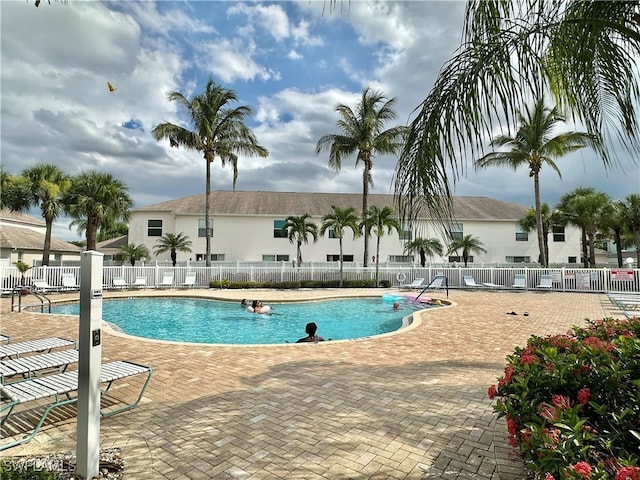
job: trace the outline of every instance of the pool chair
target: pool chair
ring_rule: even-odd
[[[7,344],[11,343],[11,337],[9,336],[0,334],[0,343],[2,343],[6,342]]]
[[[60,290],[60,287],[54,286],[48,284],[47,280],[39,279],[32,280],[34,289],[36,293],[41,293],[56,292]]]
[[[65,372],[69,365],[78,362],[79,354],[78,349],[69,349],[65,350],[60,350],[42,354],[32,355],[7,360],[3,360],[0,364],[0,383],[5,384],[26,378],[30,378],[47,373],[60,373]]]
[[[424,280],[426,279],[419,277],[414,279],[412,283],[399,286],[402,289],[408,290],[422,288]]]
[[[157,285],[158,288],[169,288],[173,286],[173,282],[174,278],[173,272],[165,272],[163,275],[162,281],[160,281]]]
[[[112,281],[112,288],[117,289],[127,289],[129,286],[126,281],[124,277],[114,277]]]
[[[21,438],[16,435],[0,446],[0,451],[22,444],[34,438],[51,412],[58,407],[75,404],[78,399],[78,371],[74,370],[51,375],[30,378],[20,381],[0,386],[1,397],[0,410],[0,423],[3,427],[3,438],[7,438],[6,429],[13,413],[20,409],[23,415],[27,409],[33,409],[35,403],[43,408],[39,418],[36,414],[33,418],[37,423]],[[124,378],[127,384],[131,383],[131,378],[140,376],[142,385],[139,389],[136,398],[129,402],[120,396],[120,390],[117,398],[111,395],[106,403],[111,406],[101,408],[100,415],[104,417],[132,409],[139,404],[151,378],[152,368],[123,360],[102,364],[100,370],[101,396],[107,397],[113,384]],[[24,422],[20,419],[15,421]]]
[[[196,278],[196,273],[194,272],[190,272],[186,274],[185,280],[182,284],[181,282],[181,287],[186,288],[195,288]]]
[[[515,274],[514,278],[514,282],[512,286],[513,289],[527,289],[526,276],[525,274]]]
[[[62,290],[79,290],[80,286],[77,284],[76,279],[74,274],[63,274],[62,277]]]
[[[463,280],[466,287],[476,288],[480,288],[484,285],[477,284],[473,276],[471,276],[465,275],[464,277],[463,275]]]
[[[48,353],[57,348],[63,349],[74,348],[77,346],[75,341],[70,340],[58,337],[50,337],[46,338],[2,345],[0,345],[0,358],[3,361],[13,358],[17,358],[23,355],[38,352]]]
[[[147,279],[145,275],[141,277],[136,277],[135,281],[132,283],[132,287],[135,288],[146,288],[147,283]]]
[[[553,287],[553,276],[551,275],[541,275],[540,285],[539,283],[536,287],[536,288],[544,290],[551,290]]]

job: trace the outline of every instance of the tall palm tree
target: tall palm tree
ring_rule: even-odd
[[[149,249],[143,244],[129,243],[120,247],[116,255],[119,258],[124,259],[122,260],[128,259],[131,265],[131,266],[135,266],[135,262],[138,260],[146,260],[150,259]]]
[[[245,123],[246,119],[252,112],[249,106],[230,107],[230,103],[238,101],[235,92],[220,85],[209,79],[203,92],[194,96],[190,101],[181,92],[173,91],[168,94],[169,100],[177,102],[189,115],[193,130],[168,122],[160,123],[153,128],[152,134],[156,140],[168,139],[172,147],[181,147],[202,152],[206,167],[205,204],[206,254],[206,266],[211,266],[211,238],[210,215],[211,163],[219,156],[223,167],[229,162],[233,168],[233,187],[235,188],[238,172],[238,155],[268,157],[267,149],[258,144],[257,140],[251,129]]]
[[[560,178],[562,174],[553,160],[587,146],[591,136],[582,132],[569,132],[552,135],[558,124],[565,119],[556,107],[550,109],[544,106],[544,101],[541,99],[535,102],[533,108],[526,107],[526,113],[517,112],[519,127],[514,136],[506,135],[499,135],[490,142],[493,147],[508,147],[507,151],[495,151],[487,154],[474,162],[476,168],[485,168],[491,166],[508,166],[515,170],[519,167],[524,165],[529,167],[529,175],[534,181],[534,193],[536,217],[536,226],[540,256],[540,263],[542,267],[548,267],[548,257],[545,250],[544,233],[540,194],[539,174],[544,163],[555,170]]]
[[[540,98],[547,92],[553,92],[553,102],[583,125],[587,132],[594,135],[594,145],[606,166],[611,164],[619,149],[618,138],[627,150],[637,155],[640,150],[640,122],[637,60],[640,56],[640,20],[637,1],[561,0],[524,0],[502,1],[472,0],[467,3],[462,43],[454,55],[441,69],[427,97],[417,106],[405,147],[396,168],[393,188],[401,201],[401,213],[415,218],[420,216],[420,210],[440,218],[444,226],[451,217],[451,186],[466,170],[466,159],[482,156],[486,138],[492,137],[498,128],[513,124],[517,108],[532,98]]]
[[[461,238],[453,240],[449,245],[448,254],[462,250],[462,255],[465,267],[467,267],[469,258],[471,253],[486,253],[486,249],[484,249],[483,244],[480,239],[469,234],[464,236]]]
[[[98,228],[105,223],[123,220],[128,220],[133,203],[125,184],[110,174],[96,171],[89,171],[72,178],[71,185],[67,191],[64,200],[67,212],[74,219],[70,226],[76,225],[86,232],[87,250],[96,250]]]
[[[566,223],[573,225],[581,229],[582,257],[584,267],[594,267],[596,263],[595,258],[595,241],[599,226],[599,220],[602,216],[602,212],[610,202],[610,198],[604,192],[597,192],[593,187],[579,187],[561,197],[558,207]]]
[[[624,202],[616,201],[612,201],[603,207],[599,220],[600,234],[603,237],[608,239],[612,238],[616,245],[617,263],[619,268],[623,267],[623,257],[622,252],[624,248],[632,244],[626,241],[628,237],[624,234],[627,233],[624,212]]]
[[[375,283],[378,287],[379,267],[379,258],[380,240],[386,233],[390,234],[394,231],[399,232],[401,228],[400,222],[391,208],[386,206],[381,209],[375,206],[369,208],[361,223],[361,227],[365,236],[370,236],[372,232],[377,237],[376,248],[375,277]]]
[[[343,238],[346,230],[351,229],[354,239],[360,234],[359,222],[360,220],[353,207],[343,208],[332,206],[332,212],[324,215],[320,229],[320,235],[324,235],[327,230],[332,230],[335,238],[339,238],[340,265],[339,269],[340,275],[340,287],[343,287]]]
[[[627,228],[632,234],[634,239],[637,259],[636,260],[637,264],[640,265],[640,194],[629,194],[624,198],[623,217]]]
[[[396,155],[402,148],[407,130],[406,126],[396,126],[383,130],[386,123],[396,118],[396,114],[394,110],[395,98],[388,99],[380,92],[366,87],[362,92],[361,98],[354,112],[348,105],[340,104],[336,108],[340,118],[337,122],[340,133],[323,135],[318,141],[316,147],[316,155],[324,151],[329,151],[329,166],[337,172],[341,170],[343,158],[356,154],[356,167],[361,161],[364,165],[363,180],[362,216],[365,220],[368,209],[368,201],[369,187],[373,185],[372,177],[373,159],[375,154],[381,154]],[[368,236],[364,238],[364,266],[368,266]]]
[[[426,238],[416,237],[415,239],[405,244],[404,251],[410,253],[418,252],[420,257],[420,265],[424,268],[426,264],[426,256],[432,257],[435,254],[442,256],[444,252],[444,248],[442,244],[438,239],[432,238]]]
[[[282,231],[286,232],[288,240],[292,243],[296,242],[297,250],[296,257],[298,266],[301,266],[303,262],[301,250],[301,244],[309,244],[309,235],[313,239],[314,243],[318,240],[318,227],[314,222],[309,220],[310,216],[308,213],[301,216],[287,216],[285,223],[282,227]]]
[[[181,232],[177,233],[167,233],[163,235],[156,241],[156,245],[154,247],[154,254],[157,255],[169,251],[173,267],[175,267],[177,263],[177,252],[189,253],[192,252],[192,243],[188,236],[185,235]]]
[[[548,240],[549,234],[554,226],[563,224],[563,220],[560,214],[557,210],[552,210],[548,203],[542,203],[541,208],[543,236],[545,257],[548,262],[549,256],[549,245]],[[523,231],[528,233],[537,229],[537,216],[535,208],[529,208],[525,213],[523,217],[519,219],[517,223],[523,230]],[[539,256],[538,262],[542,265],[542,260]]]
[[[49,265],[52,230],[54,221],[65,209],[63,202],[64,196],[71,184],[71,177],[55,164],[40,163],[22,171],[20,176],[9,182],[9,192],[7,196],[7,204],[12,210],[27,211],[33,207],[39,207],[45,222],[45,234],[42,258],[42,265]]]

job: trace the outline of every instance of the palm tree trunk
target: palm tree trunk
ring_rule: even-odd
[[[596,266],[595,253],[595,233],[590,233],[588,237],[589,237],[589,255],[590,267],[593,268]]]
[[[587,268],[589,267],[588,263],[589,263],[588,259],[587,238],[586,231],[583,229],[581,229],[581,233],[582,253],[583,265],[586,269]]]
[[[87,250],[96,250],[98,222],[94,215],[89,214],[87,220],[86,234],[87,244]]]
[[[538,172],[535,172],[533,176],[534,176],[534,192],[535,200],[536,222],[536,226],[538,241],[540,256],[540,263],[542,267],[547,267],[547,259],[545,253],[544,231],[543,227],[541,205],[540,196],[539,177]]]
[[[43,246],[42,265],[48,265],[49,261],[51,241],[52,232],[53,218],[45,218],[46,226],[44,244]]]
[[[302,243],[299,239],[297,242],[297,254],[298,266],[300,267],[302,264],[303,263],[301,251],[301,245]]]
[[[621,268],[623,267],[622,246],[621,233],[620,229],[615,229],[614,232],[614,240],[616,244],[617,255],[617,259],[618,267]]]
[[[363,176],[363,192],[362,215],[362,219],[364,223],[367,217],[368,205],[369,180],[370,176],[370,163],[367,159],[365,162]],[[364,258],[363,263],[364,267],[368,267],[369,247],[369,237],[366,233],[364,236]]]
[[[379,285],[378,281],[379,277],[379,256],[380,236],[377,236],[376,252],[375,273],[375,287],[377,288]]]
[[[342,237],[339,238],[340,256],[340,287],[342,288],[344,284],[343,275],[343,248]]]
[[[211,172],[210,168],[211,162],[208,158],[205,157],[206,167],[205,207],[205,219],[206,241],[206,248],[205,263],[206,267],[211,267],[211,247],[210,243],[211,239],[210,224],[210,207],[209,203],[210,197],[210,191],[211,187],[210,183],[211,179]]]

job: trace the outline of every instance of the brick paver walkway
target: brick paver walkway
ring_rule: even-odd
[[[142,479],[470,479],[513,480],[525,478],[524,468],[507,447],[504,424],[493,412],[486,391],[504,370],[504,358],[518,345],[523,345],[529,336],[562,333],[587,318],[618,316],[604,295],[572,293],[450,291],[449,299],[455,303],[452,308],[432,309],[422,314],[420,323],[404,332],[364,340],[267,346],[225,346],[184,344],[136,339],[104,329],[103,360],[127,359],[152,366],[154,374],[142,404],[132,411],[101,420],[102,447],[121,446],[125,456],[125,480]],[[55,335],[77,338],[77,318],[10,313],[7,298],[1,301],[1,332],[18,341]],[[9,455],[75,450],[75,419],[72,411],[53,417],[31,443],[2,452]],[[193,295],[232,299],[259,296],[265,303],[345,294],[344,291],[221,291],[217,290],[114,292],[106,295]],[[381,290],[361,290],[348,293],[381,295]],[[121,387],[122,396],[135,384]],[[513,309],[518,315],[505,315]]]

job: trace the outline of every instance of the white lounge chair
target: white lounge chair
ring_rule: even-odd
[[[0,342],[6,342],[7,344],[11,343],[11,337],[9,336],[0,334]]]
[[[491,289],[498,289],[505,288],[505,286],[500,284],[497,284],[489,282],[486,282],[482,284],[484,286]]]
[[[540,284],[537,285],[536,288],[550,290],[553,288],[553,277],[552,275],[548,275],[544,274],[546,275],[541,275]]]
[[[112,280],[112,288],[117,289],[127,289],[129,286],[126,281],[124,277],[114,277]]]
[[[31,355],[14,359],[4,360],[0,362],[0,383],[4,384],[7,383],[7,378],[12,379],[17,376],[16,380],[33,377],[43,372],[54,369],[58,373],[64,372],[69,365],[78,362],[79,351],[75,349],[69,349],[67,350],[60,350],[37,355]]]
[[[62,277],[62,290],[77,290],[81,287],[77,284],[76,279],[74,274],[63,274]]]
[[[32,281],[34,289],[36,293],[41,293],[56,292],[60,290],[60,287],[49,285],[48,280],[38,279],[33,279]]]
[[[173,286],[174,275],[173,272],[165,272],[163,275],[162,281],[157,284],[157,287],[169,287],[169,288]]]
[[[483,287],[482,286],[482,285],[476,283],[476,282],[473,276],[465,275],[464,277],[463,275],[463,280],[466,287],[479,288]]]
[[[423,286],[424,278],[419,277],[414,279],[412,283],[403,285],[402,284],[399,288],[408,290],[421,288]]]
[[[524,274],[515,274],[514,279],[514,284],[513,282],[512,288],[517,289],[525,289],[527,288],[526,275]]]
[[[43,405],[44,409],[34,428],[25,436],[0,445],[0,451],[4,450],[29,441],[36,435],[51,411],[55,408],[76,403],[78,387],[78,370],[73,370],[62,373],[29,379],[0,386],[2,402],[0,406],[0,425],[4,425],[18,406],[36,401],[47,402]],[[150,367],[126,361],[116,361],[101,365],[100,382],[105,385],[102,389],[102,396],[107,395],[114,382],[120,379],[146,374],[146,378],[135,400],[122,406],[123,400],[119,398],[114,400],[118,406],[109,410],[101,409],[101,416],[108,416],[134,408],[141,400],[151,377],[152,371]]]
[[[445,276],[443,275],[436,275],[431,281],[428,285],[424,286],[428,289],[431,289],[444,288]]]
[[[196,273],[194,272],[188,272],[185,277],[185,281],[180,285],[185,288],[189,287],[193,288],[195,287],[196,279]]]
[[[58,337],[47,337],[49,338],[0,345],[0,359],[11,358],[16,358],[24,354],[36,352],[49,352],[56,348],[76,348],[76,342],[74,341]]]
[[[145,275],[140,277],[136,277],[136,278],[132,285],[132,288],[146,288],[147,283],[147,279]]]

